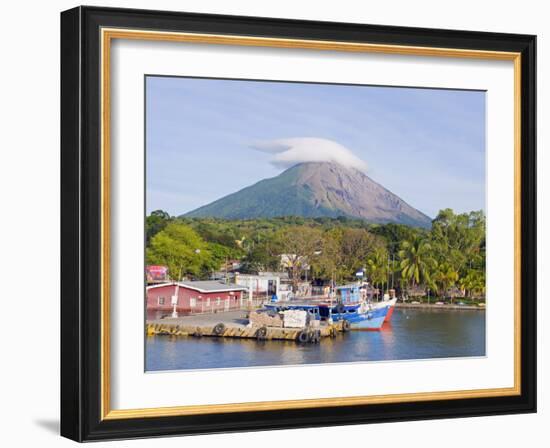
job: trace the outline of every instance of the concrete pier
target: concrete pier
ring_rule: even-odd
[[[289,328],[258,326],[248,326],[247,311],[233,311],[219,313],[194,315],[175,318],[167,317],[162,319],[148,320],[146,324],[146,332],[147,336],[162,335],[168,335],[186,337],[215,337],[244,338],[262,340],[291,340],[304,343],[319,343],[323,337],[335,337],[338,332],[345,331],[341,323],[327,324],[322,322],[319,327]]]

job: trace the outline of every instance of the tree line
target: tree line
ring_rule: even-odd
[[[306,278],[323,283],[334,282],[339,284],[355,280],[357,271],[365,271],[368,281],[381,290],[396,288],[406,295],[430,291],[433,296],[452,299],[454,291],[460,290],[467,297],[485,297],[485,217],[482,211],[456,214],[450,208],[440,211],[432,223],[431,229],[416,228],[398,224],[371,224],[361,220],[344,217],[334,218],[313,218],[289,217],[243,220],[227,220],[211,218],[176,218],[161,210],[152,212],[146,219],[146,263],[166,265],[172,278],[207,278],[229,260],[239,260],[239,271],[245,273],[286,270],[294,285]]]

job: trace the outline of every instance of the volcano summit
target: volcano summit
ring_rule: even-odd
[[[362,171],[332,162],[304,162],[291,167],[275,177],[262,180],[252,185],[185,214],[184,217],[211,217],[229,219],[238,219],[267,218],[285,216],[322,217],[334,217],[343,216],[362,219],[374,223],[396,223],[419,227],[430,227],[431,219],[373,180]]]

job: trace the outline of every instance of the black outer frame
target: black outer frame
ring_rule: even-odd
[[[524,35],[324,22],[92,7],[78,7],[61,13],[61,371],[61,435],[77,441],[112,439],[339,425],[350,424],[536,412],[536,62],[536,36]],[[115,27],[152,30],[340,41],[517,52],[521,52],[521,198],[522,206],[521,227],[521,395],[517,396],[384,404],[376,404],[300,409],[100,421],[100,304],[100,211],[100,27]]]

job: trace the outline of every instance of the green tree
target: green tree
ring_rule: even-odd
[[[442,297],[446,297],[449,289],[455,285],[459,279],[458,272],[448,263],[441,263],[436,267],[431,279],[432,279],[437,288],[438,295]],[[451,295],[451,304],[453,299]]]
[[[485,286],[486,282],[485,277],[485,272],[480,270],[473,269],[468,271],[466,275],[460,278],[458,282],[459,286],[466,296],[470,297],[474,297],[479,294],[484,295],[485,293]]]
[[[380,246],[375,248],[367,259],[366,265],[367,273],[372,285],[378,288],[382,289],[387,280],[389,274],[388,253],[385,247]]]
[[[173,222],[166,225],[166,227],[152,238],[148,248],[146,250],[146,260],[147,264],[158,264],[167,266],[169,269],[169,274],[172,279],[179,280],[184,276],[199,277],[205,276],[214,266],[214,261],[206,243],[200,237],[195,231],[188,226],[177,222]]]
[[[278,270],[280,263],[280,258],[276,253],[276,247],[272,237],[264,237],[262,240],[257,242],[252,240],[253,244],[246,244],[246,254],[242,260],[242,271],[252,273],[264,271]]]
[[[451,264],[455,270],[459,271],[465,268],[475,257],[480,251],[485,239],[485,218],[483,212],[476,212],[459,214],[455,214],[452,209],[444,209],[439,212],[437,216],[433,221],[431,235],[432,245],[438,256],[438,261]]]
[[[320,229],[304,226],[288,226],[277,231],[274,237],[274,244],[281,256],[282,265],[288,270],[289,276],[295,288],[302,276],[309,267],[315,255],[320,255],[323,251],[323,234]]]
[[[348,279],[354,277],[356,272],[365,266],[365,260],[375,252],[379,255],[382,251],[383,242],[370,232],[364,229],[352,229],[343,229],[340,245],[340,257],[339,264],[344,271]]]
[[[208,261],[207,268],[210,270],[215,270],[220,269],[221,266],[230,260],[237,259],[241,255],[240,251],[232,247],[225,246],[221,244],[217,243],[208,242],[207,249],[210,255],[210,260]]]
[[[146,233],[146,244],[148,244],[152,238],[159,232],[164,229],[171,219],[172,219],[168,213],[162,210],[156,210],[152,212],[147,216],[145,221]]]
[[[435,264],[432,254],[432,248],[426,239],[419,236],[410,241],[403,241],[401,244],[401,249],[398,254],[400,259],[401,276],[413,287],[423,282],[429,284],[431,271]]]
[[[381,224],[373,226],[371,230],[371,233],[378,235],[384,238],[390,247],[398,247],[402,241],[408,240],[410,241],[420,236],[425,236],[426,230],[401,224],[389,223],[387,224]]]
[[[485,218],[483,211],[455,214],[450,208],[440,211],[433,221],[431,231],[398,224],[370,224],[363,220],[344,217],[336,218],[325,217],[315,218],[288,216],[270,218],[234,219],[172,217],[159,209],[146,218],[147,262],[168,265],[173,279],[181,274],[193,277],[206,277],[209,272],[219,269],[226,259],[239,259],[244,272],[281,269],[281,255],[285,255],[286,268],[296,284],[306,274],[321,280],[335,279],[339,283],[354,279],[356,270],[365,267],[378,285],[386,284],[388,274],[397,273],[396,279],[402,289],[419,285],[430,287],[436,293],[443,289],[441,277],[444,266],[458,274],[458,280],[450,280],[470,296],[482,296],[485,292]]]
[[[312,277],[335,280],[341,277],[342,268],[341,270],[340,236],[340,232],[327,231],[322,234],[320,245],[310,258],[311,270]]]

